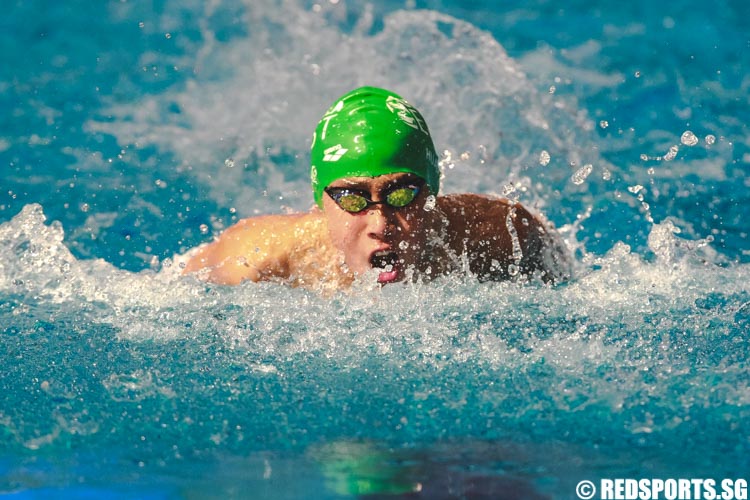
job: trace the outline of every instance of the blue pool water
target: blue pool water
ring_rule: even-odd
[[[0,22],[0,362],[0,493],[19,498],[337,498],[366,495],[429,497],[573,498],[578,481],[605,478],[750,478],[750,452],[750,252],[747,216],[750,158],[750,6],[742,1],[524,2],[514,6],[491,2],[426,1],[167,1],[10,2]],[[339,293],[330,297],[268,283],[225,288],[179,277],[174,258],[240,218],[262,213],[306,210],[312,203],[306,167],[313,125],[333,98],[361,83],[392,87],[424,111],[443,159],[445,192],[473,191],[511,196],[543,213],[556,224],[576,258],[576,278],[557,288],[446,278],[436,282]]]

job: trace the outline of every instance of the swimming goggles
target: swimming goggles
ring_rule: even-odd
[[[341,187],[329,187],[324,190],[337,204],[342,209],[350,213],[358,213],[369,208],[374,205],[383,204],[393,208],[402,208],[412,203],[419,193],[424,182],[411,184],[396,186],[381,193],[381,198],[385,201],[372,201],[359,191]]]

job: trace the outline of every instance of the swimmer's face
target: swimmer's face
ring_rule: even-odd
[[[420,268],[431,219],[430,212],[423,210],[430,192],[419,177],[404,172],[374,177],[353,177],[336,180],[327,189],[340,193],[342,189],[355,194],[359,194],[374,202],[383,202],[387,195],[401,188],[419,187],[419,191],[413,201],[399,208],[384,203],[372,205],[357,213],[351,213],[345,210],[327,193],[323,195],[323,208],[327,219],[329,236],[336,247],[343,255],[346,264],[350,270],[360,276],[375,268],[378,282],[386,283],[404,280],[407,270]],[[390,201],[398,201],[398,192]]]

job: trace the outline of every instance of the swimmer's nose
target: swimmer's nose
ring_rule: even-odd
[[[391,227],[392,223],[389,210],[381,205],[373,205],[368,211],[366,215],[367,221],[367,233],[372,237],[380,238],[388,233]]]

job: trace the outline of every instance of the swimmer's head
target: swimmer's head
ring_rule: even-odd
[[[338,99],[328,110],[318,124],[313,136],[311,152],[311,179],[315,202],[321,209],[324,189],[336,180],[349,177],[373,177],[395,173],[411,173],[425,180],[432,194],[438,195],[440,177],[437,155],[426,123],[420,112],[395,93],[375,87],[361,87],[350,92]]]

